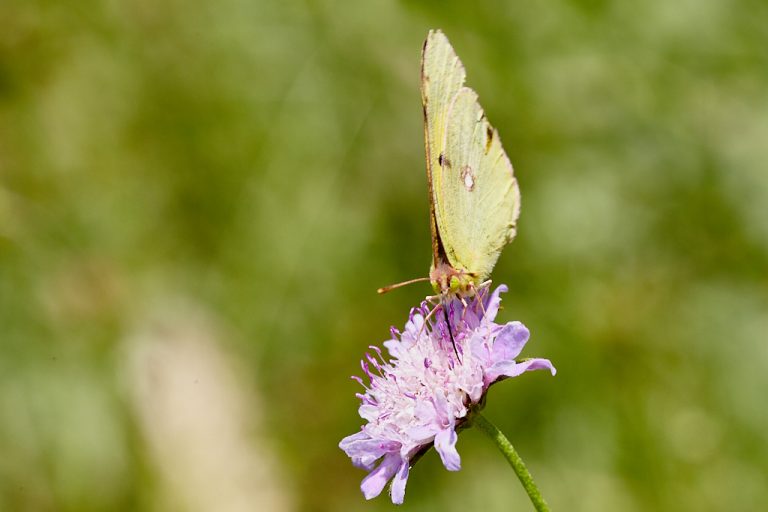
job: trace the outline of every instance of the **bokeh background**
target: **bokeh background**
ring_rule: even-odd
[[[768,3],[754,0],[490,2],[192,1],[4,1],[0,6],[0,507],[1,511],[319,511],[393,509],[385,495],[367,504],[357,488],[364,473],[354,468],[336,444],[359,427],[354,381],[365,346],[383,341],[430,288],[416,285],[380,298],[377,286],[427,274],[430,256],[419,87],[419,50],[429,28],[444,28],[467,67],[469,78],[515,165],[524,201],[517,239],[500,258],[493,278],[510,286],[501,320],[523,320],[534,333],[524,355],[552,358],[559,374],[533,373],[493,388],[486,411],[518,447],[555,511],[764,510],[768,502]],[[432,452],[411,473],[404,510],[531,510],[527,498],[503,459],[478,432],[461,434],[462,471],[448,474]]]

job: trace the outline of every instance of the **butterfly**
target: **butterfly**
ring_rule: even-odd
[[[520,208],[520,193],[511,163],[502,146],[498,133],[489,123],[474,90],[464,85],[466,76],[465,68],[445,35],[439,30],[431,30],[424,42],[421,61],[421,91],[424,119],[426,164],[429,194],[432,261],[428,277],[415,279],[378,289],[379,294],[410,283],[429,280],[438,296],[444,300],[452,296],[471,296],[487,280],[504,246],[514,239]]]

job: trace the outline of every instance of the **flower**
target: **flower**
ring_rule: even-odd
[[[361,401],[358,414],[367,421],[360,431],[343,439],[338,446],[351,458],[354,465],[369,471],[360,487],[366,499],[377,497],[391,479],[391,500],[396,504],[402,504],[411,463],[433,445],[448,471],[460,470],[460,457],[456,449],[457,429],[465,424],[472,409],[481,403],[490,385],[505,378],[517,376],[528,370],[549,369],[553,375],[557,372],[548,359],[531,359],[515,361],[529,338],[529,331],[520,321],[514,321],[501,325],[494,322],[500,303],[500,293],[507,291],[507,287],[501,284],[491,295],[487,286],[471,298],[447,300],[430,312],[426,302],[413,309],[402,333],[392,328],[392,339],[383,343],[391,359],[386,359],[381,349],[373,345],[360,363],[369,383],[358,377],[352,377],[366,389],[356,395]]]

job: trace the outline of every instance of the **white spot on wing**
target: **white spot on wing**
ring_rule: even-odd
[[[475,184],[475,178],[473,174],[470,166],[466,166],[462,169],[461,178],[463,181],[465,188],[469,191],[473,191]]]

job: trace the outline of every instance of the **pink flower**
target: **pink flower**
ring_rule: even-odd
[[[424,324],[429,311],[426,303],[412,310],[403,333],[392,328],[392,339],[384,342],[389,358],[377,347],[371,346],[372,353],[367,353],[361,363],[369,384],[359,377],[352,377],[364,386],[366,392],[356,394],[361,401],[358,414],[367,422],[360,431],[343,439],[338,446],[351,458],[354,465],[370,471],[360,485],[366,500],[378,496],[391,479],[391,501],[401,505],[412,460],[433,445],[448,471],[459,471],[460,457],[456,449],[457,428],[467,421],[469,412],[481,402],[490,385],[505,378],[517,376],[529,370],[549,369],[554,376],[556,370],[548,359],[515,360],[529,339],[529,330],[519,321],[501,325],[494,322],[500,303],[500,293],[507,291],[507,286],[501,285],[489,296],[487,286],[465,304],[455,299],[444,305]],[[445,320],[446,312],[450,322],[450,333]]]

